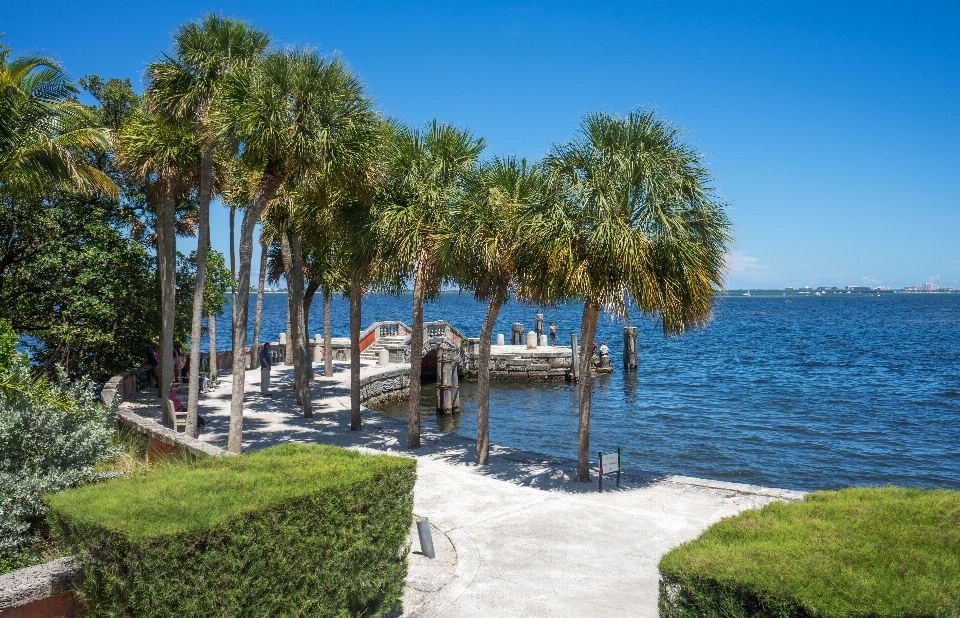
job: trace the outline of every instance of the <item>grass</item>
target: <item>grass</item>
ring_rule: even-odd
[[[730,612],[726,615],[767,615],[756,608],[778,607],[788,614],[820,616],[956,616],[960,610],[960,493],[954,491],[889,488],[856,488],[810,494],[801,502],[788,504],[779,502],[720,521],[695,540],[670,551],[659,563],[664,584],[661,595],[661,614],[676,616],[719,614],[723,612],[703,609],[722,597],[728,604],[740,598],[743,611]],[[696,597],[707,605],[689,613],[681,610]]]
[[[211,528],[251,513],[269,510],[288,501],[314,494],[319,491],[347,486],[390,468],[406,468],[410,462],[394,457],[362,454],[354,451],[321,445],[283,445],[245,456],[203,459],[191,464],[152,467],[145,473],[125,476],[106,483],[92,485],[48,497],[51,508],[67,513],[75,524],[97,525],[120,535],[133,542]]]

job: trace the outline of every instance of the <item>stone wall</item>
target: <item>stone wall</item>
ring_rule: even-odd
[[[570,346],[549,347],[545,346],[529,349],[524,345],[509,345],[499,346],[493,345],[491,349],[490,368],[490,381],[524,381],[557,380],[567,379],[571,366],[572,354]],[[461,372],[464,379],[477,380],[479,364],[479,340],[471,339],[465,354]]]
[[[371,407],[375,407],[383,405],[409,397],[409,375],[410,369],[409,365],[402,365],[383,369],[361,379],[361,404]]]

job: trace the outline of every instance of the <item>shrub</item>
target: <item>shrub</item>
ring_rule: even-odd
[[[78,589],[92,616],[384,616],[394,609],[403,590],[406,568],[404,542],[412,521],[412,493],[415,480],[415,460],[368,454],[327,446],[283,445],[249,455],[203,460],[191,465],[171,465],[50,496],[51,523],[72,549],[84,556],[85,565]]]
[[[804,501],[790,504],[776,503],[720,521],[694,540],[671,551],[660,560],[660,616],[676,618],[791,616],[844,617],[872,616],[956,617],[960,611],[960,492],[890,488],[858,488],[809,494]]]
[[[93,467],[114,454],[114,449],[109,446],[115,412],[94,401],[92,384],[87,381],[68,385],[63,378],[58,386],[43,379],[29,376],[21,360],[0,373],[0,382],[6,385],[14,384],[15,388],[0,389],[0,573],[21,568],[36,560],[30,547],[41,539],[44,508],[42,496],[84,483],[110,478],[115,474],[96,471]]]
[[[5,319],[0,319],[0,371],[5,370],[10,367],[16,354],[17,337],[9,323]]]

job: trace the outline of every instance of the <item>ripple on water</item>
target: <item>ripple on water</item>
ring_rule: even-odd
[[[655,324],[633,316],[638,329],[639,372],[624,375],[618,366],[624,325],[601,316],[596,337],[610,344],[617,373],[598,379],[594,391],[590,452],[625,449],[631,467],[653,471],[800,489],[830,488],[856,484],[881,485],[889,483],[960,488],[960,388],[960,295],[925,295],[797,297],[788,305],[779,298],[720,298],[709,326],[679,339],[664,339]],[[529,385],[494,384],[491,393],[491,441],[566,458],[576,456],[577,387],[560,382]],[[485,310],[467,294],[447,293],[426,308],[426,320],[446,319],[472,337],[477,334]],[[463,383],[461,417],[441,420],[425,413],[424,421],[468,437],[476,437],[475,384]],[[363,302],[363,324],[386,319],[410,320],[410,299],[372,295]],[[546,319],[558,323],[558,342],[567,342],[580,323],[580,306],[542,309]],[[535,308],[514,303],[504,306],[494,332],[508,334],[514,321],[533,327]],[[285,328],[285,295],[266,295],[264,333],[278,333]],[[348,303],[341,298],[332,300],[333,336],[348,336]],[[225,318],[218,324],[221,346],[230,347],[229,325]],[[316,333],[321,322],[319,302],[311,309],[310,330]],[[428,387],[423,393],[427,412],[436,396]],[[405,405],[399,404],[390,413],[405,417]]]

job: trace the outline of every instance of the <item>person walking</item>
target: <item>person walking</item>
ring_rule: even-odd
[[[148,346],[146,353],[146,358],[147,364],[151,367],[151,371],[150,375],[153,379],[158,389],[158,397],[161,397],[160,384],[159,359],[157,353],[155,352],[156,344],[151,345],[153,346]]]
[[[549,328],[550,346],[555,348],[556,336],[556,331],[557,327],[551,320],[549,323]]]
[[[174,352],[174,370],[173,374],[175,382],[183,382],[183,370],[185,363],[185,358],[182,346],[178,343],[175,343],[173,348]]]
[[[262,350],[259,356],[260,361],[261,381],[261,394],[272,398],[272,394],[269,392],[270,382],[270,375],[272,364],[270,350],[270,343],[267,342],[263,344]]]

